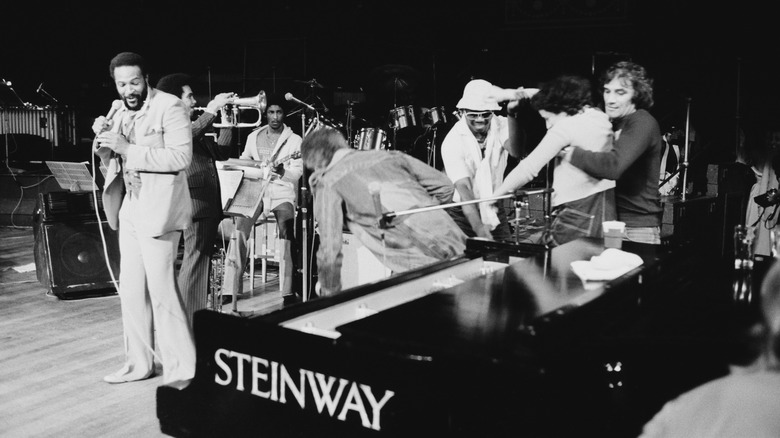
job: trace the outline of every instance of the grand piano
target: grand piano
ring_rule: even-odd
[[[315,299],[260,316],[242,317],[205,310],[195,314],[197,368],[194,380],[183,391],[161,385],[157,392],[157,412],[162,432],[175,437],[218,436],[271,436],[275,437],[472,436],[636,436],[644,423],[668,400],[686,390],[727,373],[729,364],[742,353],[737,346],[744,322],[731,299],[729,262],[710,258],[692,248],[624,243],[623,250],[641,256],[643,264],[610,281],[585,282],[572,271],[571,261],[586,260],[605,251],[601,240],[582,239],[551,249],[535,245],[470,239],[464,256],[346,290],[340,295]]]

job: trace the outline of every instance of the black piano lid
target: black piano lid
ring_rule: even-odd
[[[626,250],[642,256],[645,264],[618,279],[587,289],[571,269],[570,261],[587,260],[603,251],[603,246],[599,240],[579,240],[513,263],[502,269],[362,319],[336,327],[341,334],[337,342],[343,346],[360,344],[361,348],[378,349],[404,356],[410,360],[433,361],[438,357],[469,357],[483,361],[500,361],[508,355],[525,354],[521,335],[530,327],[543,323],[602,296],[625,281],[636,281],[642,270],[652,266],[663,249],[650,245],[627,245]],[[496,252],[502,250],[493,243],[489,247]],[[483,257],[492,258],[489,250]]]

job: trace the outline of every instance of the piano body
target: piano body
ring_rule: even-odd
[[[195,315],[197,370],[193,382],[185,390],[158,387],[157,410],[162,432],[174,436],[405,436],[634,436],[667,399],[726,372],[734,336],[729,319],[732,306],[717,263],[679,248],[625,243],[622,249],[641,256],[645,264],[612,281],[585,285],[570,269],[571,260],[588,260],[604,250],[601,241],[578,240],[550,250],[539,246],[470,239],[464,256],[344,291],[341,295],[315,299],[265,315],[246,318],[204,310]]]

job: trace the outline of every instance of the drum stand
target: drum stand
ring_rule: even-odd
[[[433,134],[428,146],[428,155],[427,153],[428,161],[428,165],[432,167],[436,168],[436,139],[437,129],[436,127],[432,127]]]
[[[395,149],[397,148],[397,132],[399,128],[399,123],[395,114],[392,121],[393,123],[393,131],[392,148]],[[398,77],[394,77],[393,84],[393,109],[397,108],[397,95],[399,79]]]

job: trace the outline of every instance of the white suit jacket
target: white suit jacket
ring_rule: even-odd
[[[133,211],[121,213],[132,214],[136,230],[139,234],[147,236],[158,236],[168,232],[187,228],[192,222],[192,205],[185,171],[192,159],[192,139],[191,124],[187,110],[183,102],[175,96],[149,88],[149,96],[133,121],[135,141],[129,145],[128,152],[123,158],[125,169],[140,172],[141,188],[134,196]],[[110,225],[115,229],[120,225],[118,221],[120,206],[126,209],[129,193],[125,193],[121,170],[117,169],[118,160],[103,160],[109,169],[104,187],[103,198],[105,211]],[[124,106],[113,116],[112,131],[119,132],[128,111]]]

